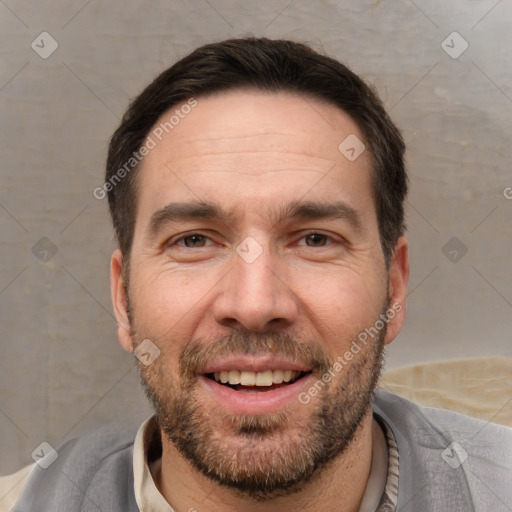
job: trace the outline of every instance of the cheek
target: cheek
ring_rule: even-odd
[[[198,323],[204,316],[205,310],[208,306],[208,293],[214,288],[216,280],[203,276],[180,273],[175,271],[164,271],[156,274],[146,275],[142,273],[138,276],[137,285],[132,288],[132,294],[135,305],[137,328],[146,333],[151,333],[158,338],[162,337],[174,339],[178,343],[182,340],[189,339]]]
[[[371,278],[371,274],[364,275],[348,269],[341,269],[328,275],[321,276],[307,275],[303,274],[301,278],[301,300],[315,328],[326,342],[331,339],[330,346],[338,352],[351,342],[364,329],[375,322],[383,306],[386,294],[385,284],[377,278]]]

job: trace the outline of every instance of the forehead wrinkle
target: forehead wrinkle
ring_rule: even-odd
[[[299,173],[310,173],[327,175],[333,167],[342,168],[339,161],[333,157],[294,153],[284,155],[276,152],[267,151],[249,152],[240,151],[228,153],[209,153],[185,155],[168,155],[162,166],[173,172],[177,179],[179,173],[183,178],[196,175],[221,174],[233,173],[234,175],[253,176],[286,172]]]
[[[311,152],[273,148],[269,149],[234,149],[224,150],[220,149],[214,150],[198,151],[195,147],[190,154],[186,154],[174,155],[171,150],[164,160],[168,164],[179,168],[193,165],[198,168],[204,167],[205,163],[210,165],[216,163],[216,161],[221,161],[223,166],[227,166],[231,164],[231,157],[236,161],[240,155],[246,155],[248,159],[254,157],[258,163],[267,165],[273,161],[283,161],[282,166],[290,165],[290,170],[300,170],[300,166],[313,167],[319,171],[323,171],[325,166],[329,166],[336,165],[341,162],[338,154],[334,153],[330,155],[317,152]]]
[[[213,134],[211,138],[200,132],[196,134],[174,134],[168,147],[169,155],[173,160],[215,155],[231,155],[244,154],[253,155],[275,153],[281,157],[285,155],[293,158],[304,157],[326,162],[339,161],[340,154],[338,148],[340,138],[343,134],[334,135],[327,140],[321,139],[312,140],[310,133],[280,132],[273,132],[263,131],[255,133],[244,134],[230,133],[219,137],[217,133]],[[179,158],[173,158],[173,152],[179,148]],[[307,148],[305,144],[306,140],[313,147]]]

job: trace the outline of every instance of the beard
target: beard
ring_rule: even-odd
[[[263,501],[299,492],[333,461],[344,453],[356,437],[363,420],[371,411],[376,386],[382,370],[386,324],[369,343],[358,343],[361,349],[329,382],[322,381],[322,376],[332,371],[334,362],[318,344],[305,343],[281,331],[255,335],[245,331],[235,331],[222,339],[208,342],[198,339],[191,340],[180,355],[178,375],[165,365],[167,350],[173,344],[167,339],[150,338],[161,350],[160,356],[148,367],[139,362],[141,381],[147,397],[153,406],[160,430],[193,467],[212,480],[246,498]],[[317,397],[306,405],[300,401],[290,410],[258,415],[227,414],[207,403],[198,394],[198,376],[207,360],[228,355],[276,354],[306,365],[310,368],[315,382],[321,382]],[[146,336],[139,336],[132,326],[132,338],[135,348]],[[388,299],[382,312],[386,311],[389,304]]]

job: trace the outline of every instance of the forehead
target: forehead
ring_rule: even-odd
[[[371,158],[367,150],[353,162],[340,153],[339,145],[349,136],[363,141],[363,135],[351,117],[336,106],[311,97],[288,92],[269,92],[250,89],[229,91],[197,98],[197,104],[190,108],[182,108],[186,103],[174,106],[160,118],[149,133],[156,145],[143,160],[138,181],[138,217],[148,217],[155,210],[175,200],[232,201],[232,206],[254,200],[260,204],[266,200],[271,203],[275,199],[295,199],[299,196],[314,195],[316,200],[330,194],[343,193],[348,201],[362,193],[367,199],[371,196],[370,185]]]
[[[286,91],[270,92],[253,89],[235,89],[197,98],[195,107],[187,107],[187,101],[177,105],[164,113],[153,127],[149,135],[156,141],[156,147],[145,159],[143,167],[159,165],[165,162],[171,164],[177,159],[226,152],[241,152],[282,150],[292,154],[335,160],[340,158],[339,144],[346,137],[352,134],[363,140],[359,127],[349,115],[334,105],[309,96]]]

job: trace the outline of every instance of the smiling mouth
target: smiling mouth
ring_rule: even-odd
[[[249,393],[257,393],[269,391],[285,387],[293,383],[311,373],[310,371],[282,370],[267,370],[258,372],[241,370],[233,370],[210,373],[206,374],[205,376],[219,384],[230,388],[234,390]]]

